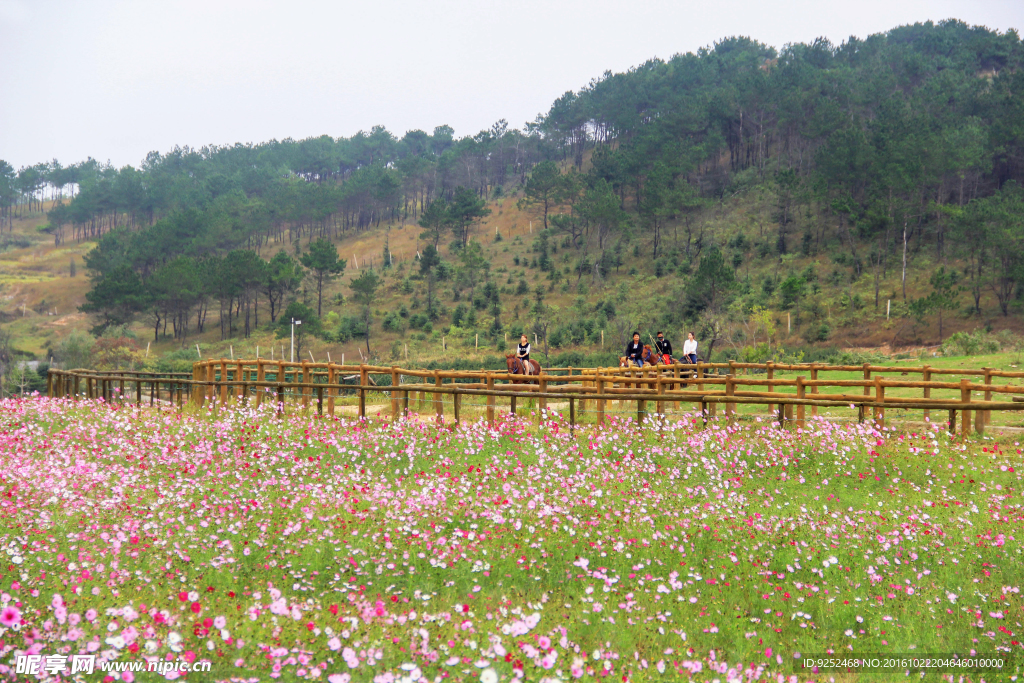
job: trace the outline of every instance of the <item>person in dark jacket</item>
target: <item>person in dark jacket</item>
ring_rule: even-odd
[[[662,361],[667,365],[672,364],[672,351],[673,353],[671,342],[664,338],[664,332],[658,331],[656,337],[656,343],[658,354],[662,357]]]
[[[629,363],[637,365],[639,367],[643,367],[644,362],[642,357],[643,351],[643,346],[640,341],[640,335],[638,331],[633,333],[632,340],[631,342],[627,344],[625,355]]]

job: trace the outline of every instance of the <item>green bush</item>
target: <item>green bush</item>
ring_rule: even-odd
[[[409,319],[409,324],[412,329],[417,330],[422,330],[431,324],[428,316],[423,313],[415,313]]]
[[[382,328],[386,331],[402,333],[405,327],[403,318],[399,312],[393,311],[386,314],[382,322]]]
[[[941,346],[942,356],[970,356],[995,353],[1000,350],[1000,344],[995,338],[982,330],[976,330],[972,332],[956,332],[946,339]]]

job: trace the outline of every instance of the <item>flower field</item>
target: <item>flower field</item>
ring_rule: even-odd
[[[491,430],[482,422],[442,430],[428,423],[320,419],[235,408],[181,414],[48,399],[0,401],[0,679],[21,680],[12,663],[18,654],[96,654],[101,661],[157,659],[212,662],[211,673],[166,672],[160,677],[220,681],[504,681],[853,680],[846,674],[796,670],[794,661],[810,653],[1003,653],[1016,657],[1003,673],[964,675],[963,680],[1009,680],[1024,664],[1022,450],[1011,440],[959,443],[938,429],[912,435],[814,420],[804,433],[781,431],[766,421],[699,429],[692,418],[654,430],[626,422],[573,434],[556,415],[536,429],[510,420]],[[159,674],[125,672],[81,680],[155,680]],[[892,680],[892,674],[860,674],[857,681]]]

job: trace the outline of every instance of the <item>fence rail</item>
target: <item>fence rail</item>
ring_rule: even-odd
[[[611,402],[635,402],[638,421],[649,415],[647,404],[653,401],[656,414],[665,414],[668,404],[697,406],[705,420],[716,416],[720,404],[727,419],[736,419],[736,405],[766,406],[780,425],[805,426],[807,406],[814,417],[820,408],[856,409],[858,421],[870,419],[882,427],[886,410],[922,410],[926,419],[932,410],[947,411],[947,427],[954,432],[959,411],[961,433],[984,432],[993,411],[1024,411],[1024,385],[994,384],[993,378],[1024,378],[1024,372],[1008,372],[987,368],[958,370],[945,368],[862,365],[719,363],[678,364],[639,368],[553,368],[531,377],[484,369],[471,371],[418,370],[388,366],[222,359],[196,362],[191,373],[155,373],[50,369],[46,387],[49,397],[91,398],[144,404],[147,386],[149,405],[225,404],[229,401],[273,401],[277,411],[284,412],[290,404],[335,415],[337,402],[346,397],[356,397],[359,416],[365,417],[368,397],[389,400],[393,419],[409,410],[410,396],[419,393],[420,405],[432,406],[439,422],[444,419],[444,396],[450,396],[455,421],[460,421],[463,397],[483,397],[487,420],[494,421],[498,399],[508,399],[510,413],[517,414],[517,399],[535,399],[540,410],[550,402],[568,402],[569,424],[576,427],[577,407],[582,414],[593,401],[598,425],[605,423]],[[921,396],[886,396],[886,389],[921,389]],[[856,378],[820,378],[822,372],[858,373]],[[918,372],[922,380],[893,379],[888,373],[903,377]],[[932,380],[943,375],[960,375],[959,382]],[[775,377],[776,372],[807,372],[794,377]],[[954,396],[931,396],[933,390],[953,392]],[[1009,400],[993,400],[993,395],[1005,395]],[[983,382],[973,382],[966,377],[981,377]]]

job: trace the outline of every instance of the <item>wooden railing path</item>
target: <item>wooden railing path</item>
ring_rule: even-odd
[[[955,432],[957,412],[961,413],[961,433],[983,432],[994,411],[1024,411],[1024,385],[994,384],[993,378],[1024,378],[1024,373],[990,369],[960,369],[863,365],[720,363],[679,364],[641,368],[550,368],[530,378],[493,370],[422,370],[387,366],[257,360],[218,359],[195,362],[192,373],[157,373],[51,369],[47,378],[47,392],[50,397],[91,398],[144,404],[145,387],[149,387],[149,404],[203,405],[255,399],[257,406],[270,399],[281,413],[290,400],[308,410],[312,402],[319,413],[335,414],[336,399],[355,395],[360,417],[365,417],[367,397],[378,394],[389,399],[393,419],[409,410],[410,396],[419,393],[422,406],[430,393],[438,421],[444,420],[443,396],[451,396],[455,421],[460,419],[462,396],[485,397],[487,421],[495,420],[496,398],[508,398],[510,412],[516,415],[518,398],[537,399],[536,420],[549,401],[568,401],[570,426],[575,427],[577,406],[581,412],[593,400],[598,424],[605,424],[609,401],[636,402],[638,422],[648,415],[647,402],[656,402],[656,414],[665,414],[666,404],[693,403],[705,419],[715,417],[720,403],[728,420],[736,419],[736,404],[766,405],[781,425],[805,426],[807,406],[815,416],[819,408],[855,408],[859,421],[870,419],[883,427],[886,409],[920,409],[928,419],[931,410],[948,410],[948,428]],[[886,389],[922,389],[921,397],[886,395]],[[857,373],[857,378],[820,378],[820,372]],[[902,377],[919,372],[922,380],[894,379],[888,373]],[[953,397],[931,397],[932,390],[955,392]],[[932,380],[943,375],[961,376],[959,382]],[[775,372],[807,372],[795,377],[776,377]],[[1009,401],[992,400],[994,395],[1011,395]],[[973,382],[966,377],[981,377],[983,382]],[[984,399],[974,399],[974,392],[983,393]],[[857,392],[843,393],[842,389],[861,389]],[[825,386],[833,390],[829,393],[818,391]],[[757,374],[738,374],[752,369]]]

